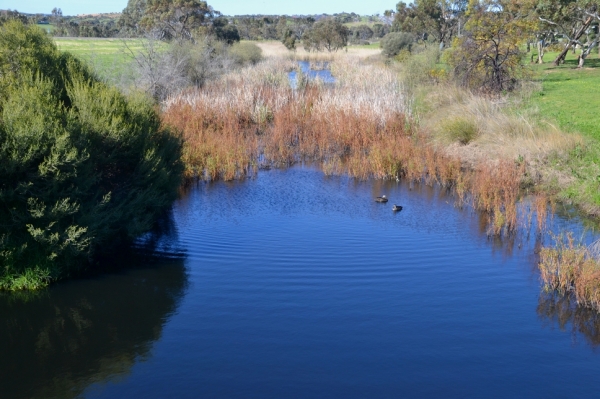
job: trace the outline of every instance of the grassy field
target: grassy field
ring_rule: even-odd
[[[91,64],[100,76],[107,78],[111,78],[117,76],[126,72],[128,66],[132,60],[131,52],[129,50],[136,52],[142,49],[142,45],[140,41],[135,39],[127,39],[127,40],[112,38],[54,38],[55,42],[60,50],[69,52],[81,59],[86,61]]]
[[[537,115],[544,121],[559,127],[562,131],[583,134],[587,139],[585,145],[578,147],[565,158],[557,158],[549,160],[557,170],[570,177],[567,181],[557,180],[551,183],[550,190],[555,192],[562,201],[577,203],[590,214],[600,215],[600,119],[597,94],[600,83],[600,60],[597,52],[592,53],[587,59],[582,69],[577,68],[576,54],[569,52],[564,64],[557,67],[551,63],[558,54],[550,52],[544,56],[545,64],[533,66],[535,80],[541,84],[541,90],[532,96],[530,105],[538,110]]]
[[[37,26],[48,33],[52,33],[54,31],[55,27],[53,24],[37,24]]]

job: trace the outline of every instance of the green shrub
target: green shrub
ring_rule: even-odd
[[[431,71],[438,68],[438,63],[440,56],[439,46],[428,46],[427,47],[417,46],[413,47],[411,56],[404,60],[402,66],[402,72],[404,80],[408,87],[414,87],[419,85],[432,83]]]
[[[476,122],[472,119],[460,116],[455,116],[442,120],[437,129],[438,137],[442,138],[442,140],[448,143],[453,143],[457,142],[464,145],[467,144],[476,138],[479,132]]]
[[[253,43],[247,42],[239,42],[232,45],[230,49],[230,54],[237,65],[256,64],[262,60],[262,51],[260,47]]]
[[[382,48],[382,53],[388,57],[393,57],[399,54],[401,51],[406,50],[410,52],[412,45],[415,40],[413,35],[409,33],[403,32],[392,32],[383,37],[380,43],[380,47]]]
[[[0,27],[0,289],[37,288],[89,265],[96,255],[113,250],[117,245],[130,241],[151,228],[157,217],[167,209],[175,197],[181,178],[181,140],[160,125],[160,120],[152,104],[144,98],[127,98],[94,77],[85,66],[67,53],[60,53],[50,39],[37,27],[27,27],[18,22],[9,22]]]

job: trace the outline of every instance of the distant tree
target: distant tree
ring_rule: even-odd
[[[373,34],[373,36],[377,38],[381,38],[388,34],[390,30],[389,26],[379,23],[377,23],[372,26]]]
[[[331,18],[318,20],[310,29],[305,32],[302,38],[303,40],[304,48],[308,51],[321,51],[326,50],[329,52],[334,52],[342,48],[347,46],[348,42],[349,30],[342,23]]]
[[[416,0],[409,5],[402,1],[397,4],[397,10],[393,24],[393,30],[413,33],[420,38],[434,38],[441,46],[448,46],[451,42],[452,38],[457,35],[459,27],[467,7],[468,0]]]
[[[128,0],[128,4],[123,11],[118,23],[122,30],[131,34],[143,36],[149,32],[153,32],[158,37],[165,40],[180,39],[193,40],[193,32],[210,30],[213,19],[220,14],[212,9],[205,1],[193,0]]]
[[[287,29],[284,34],[282,40],[282,42],[288,50],[295,50],[296,48],[296,36],[291,29]]]
[[[276,25],[276,30],[278,39],[283,40],[284,37],[289,30],[287,22],[287,18],[285,16],[281,16],[278,20],[277,24]]]
[[[464,34],[455,40],[451,50],[447,55],[448,62],[454,69],[455,75],[463,85],[475,89],[495,93],[514,89],[518,80],[524,69],[522,61],[523,53],[522,47],[534,26],[531,20],[523,17],[524,11],[521,7],[522,3],[515,0],[470,0],[468,11],[468,21],[465,26]]]
[[[55,21],[61,18],[62,18],[63,14],[61,8],[54,7],[51,12],[51,18]]]
[[[313,17],[309,17],[303,18],[304,17],[293,18],[292,28],[296,36],[296,39],[301,39],[306,31],[311,28],[316,21]]]
[[[541,32],[540,36],[554,36],[561,35],[566,39],[564,47],[553,62],[556,66],[563,62],[569,49],[579,46],[582,50],[579,60],[581,66],[591,51],[598,43],[597,37],[592,38],[590,34],[595,29],[594,26],[600,22],[600,17],[598,13],[600,6],[600,1],[582,0],[534,0],[533,6],[540,23]],[[590,40],[582,41],[583,37]]]
[[[415,39],[414,35],[410,33],[404,32],[389,32],[381,41],[380,45],[382,49],[382,53],[388,57],[393,57],[397,55],[404,50],[410,51]]]
[[[213,20],[211,33],[215,35],[218,40],[224,41],[228,44],[232,44],[240,41],[240,36],[236,25],[230,24],[228,19],[224,17],[218,17]]]
[[[374,34],[373,30],[368,26],[363,24],[350,28],[350,37],[352,42],[357,43],[368,40],[372,38]]]
[[[127,6],[123,10],[119,19],[118,24],[122,32],[132,35],[142,34],[142,29],[140,26],[140,22],[144,15],[146,8],[147,4],[147,0],[128,0]]]
[[[15,10],[11,11],[12,10],[1,10],[0,13],[0,25],[9,21],[16,20],[17,20],[24,24],[28,24],[31,22],[29,18],[25,15]]]

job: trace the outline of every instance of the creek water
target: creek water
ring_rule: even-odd
[[[318,79],[327,84],[335,83],[335,79],[331,73],[327,63],[322,63],[320,66],[323,68],[316,69],[312,69],[310,62],[304,61],[299,61],[298,64],[299,69],[303,75],[305,75],[309,80],[313,80]],[[298,71],[294,70],[288,73],[288,77],[291,87],[295,89],[297,87],[298,77],[297,79]]]
[[[506,241],[489,239],[478,213],[453,206],[453,199],[434,187],[391,181],[359,181],[343,177],[329,177],[307,165],[286,169],[261,171],[256,178],[237,182],[197,183],[174,204],[171,220],[152,243],[156,251],[150,255],[143,248],[118,258],[130,267],[59,284],[35,295],[0,295],[0,397],[5,398],[127,398],[271,398],[524,397],[598,397],[600,322],[597,314],[574,307],[564,299],[541,292],[534,251],[540,240],[522,235]],[[373,198],[384,193],[391,199],[387,204],[375,203]],[[393,202],[404,206],[402,212],[392,213]],[[554,224],[574,223],[555,215]]]

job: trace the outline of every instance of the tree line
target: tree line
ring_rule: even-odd
[[[578,51],[579,67],[583,66],[586,58],[594,48],[598,47],[600,18],[598,11],[600,1],[573,0],[416,0],[409,4],[403,1],[397,4],[391,31],[411,33],[415,41],[432,42],[447,50],[444,55],[455,76],[463,85],[481,90],[495,92],[513,89],[524,71],[525,54],[534,46],[538,51],[538,62],[543,62],[544,53],[550,45],[560,50],[553,63],[557,65],[563,63],[568,50]]]

